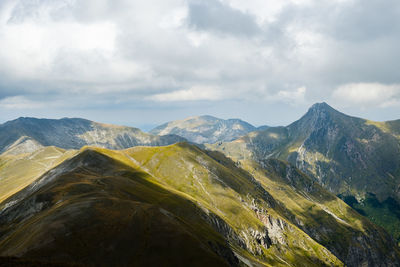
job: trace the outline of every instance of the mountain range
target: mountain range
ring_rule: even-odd
[[[0,125],[0,263],[19,266],[121,265],[136,266],[162,265],[177,266],[400,266],[400,250],[394,238],[399,238],[400,212],[399,199],[400,177],[400,121],[377,122],[351,117],[337,111],[325,103],[319,103],[312,106],[301,119],[285,127],[271,127],[258,129],[240,120],[224,120],[205,116],[167,123],[147,134],[135,128],[103,124],[81,119],[48,120],[44,119],[22,118]]]
[[[268,128],[267,126],[256,127],[246,122],[239,119],[231,119],[225,120],[209,116],[199,116],[195,117],[191,117],[181,120],[172,121],[159,126],[149,132],[156,135],[168,135],[172,134],[181,136],[194,143],[202,144],[207,143],[211,143],[231,141],[250,132]]]
[[[55,146],[66,149],[79,149],[83,146],[88,145],[113,149],[122,149],[140,145],[153,146],[160,146],[172,144],[181,141],[185,141],[184,138],[174,135],[157,136],[142,132],[140,129],[136,128],[99,123],[84,119],[76,118],[64,118],[59,120],[47,119],[41,119],[21,117],[17,119],[0,125],[0,153],[18,147],[23,150],[31,151],[40,146]]]

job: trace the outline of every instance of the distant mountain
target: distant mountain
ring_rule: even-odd
[[[160,135],[175,134],[183,137],[192,142],[200,144],[209,143],[213,143],[221,141],[231,141],[250,132],[257,130],[257,128],[246,122],[238,119],[230,119],[226,120],[217,118],[210,116],[198,116],[196,117],[190,117],[186,119],[173,121],[161,125],[150,131],[150,133]]]
[[[8,176],[19,171],[23,177],[11,183],[0,183],[0,190],[4,185],[17,192],[0,203],[0,265],[3,257],[20,257],[19,261],[65,264],[136,266],[155,266],[159,265],[180,266],[396,266],[400,260],[399,251],[387,233],[367,220],[293,166],[280,160],[268,159],[259,164],[253,161],[243,161],[240,166],[219,152],[206,151],[186,143],[179,143],[174,145],[161,147],[136,147],[118,151],[89,147],[77,151],[43,148],[30,154],[0,155],[0,176],[2,180],[13,181]],[[41,169],[42,175],[33,181],[28,173],[37,173],[36,163],[41,163],[51,169]],[[25,168],[21,171],[20,161],[24,162]]]
[[[287,160],[312,177],[328,190],[342,197],[361,212],[375,222],[385,227],[400,241],[400,204],[400,121],[375,122],[346,115],[334,109],[325,103],[319,103],[312,106],[302,118],[286,127],[272,127],[262,131],[251,133],[231,143],[215,144],[210,148],[219,150],[232,157],[240,159],[251,159],[261,162],[270,158],[275,158]]]
[[[136,128],[104,124],[77,118],[64,118],[59,120],[28,118],[23,117],[0,125],[0,154],[10,149],[21,152],[30,152],[34,149],[41,146],[55,146],[66,149],[78,149],[86,145],[115,149],[121,149],[139,145],[156,146],[169,145],[186,139],[175,135],[157,136],[145,133]]]
[[[265,130],[269,128],[270,128],[270,126],[265,125],[257,127],[257,131],[260,131]]]

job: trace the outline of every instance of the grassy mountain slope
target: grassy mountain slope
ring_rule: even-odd
[[[393,199],[396,208],[400,202],[400,120],[387,122],[375,122],[348,116],[335,110],[325,103],[313,105],[302,118],[286,127],[274,127],[263,131],[251,133],[233,142],[213,145],[209,147],[220,151],[232,157],[240,159],[253,159],[259,162],[265,159],[274,158],[287,160],[312,177],[324,187],[335,194],[344,197],[354,197],[357,201],[347,203],[358,205],[358,210],[380,225],[391,231],[394,236],[400,240],[400,236],[397,231],[393,231],[394,226],[400,224],[400,217],[396,211],[392,212],[377,205],[373,206],[368,199],[372,196],[380,203]]]
[[[230,165],[225,166],[196,147],[184,143],[162,148],[135,148],[124,151],[117,151],[95,148],[86,148],[72,158],[55,167],[33,183],[2,203],[0,209],[0,256],[20,256],[33,260],[47,260],[83,263],[136,264],[152,264],[166,261],[170,265],[232,265],[243,264],[285,266],[301,266],[342,265],[335,256],[282,216],[285,211],[249,174]],[[188,164],[193,167],[187,172],[181,172],[187,170]],[[161,165],[152,167],[157,162]]]
[[[99,123],[83,119],[70,119],[66,118],[58,120],[29,118],[20,118],[0,125],[0,153],[10,149],[16,141],[23,137],[33,140],[43,146],[55,146],[66,149],[79,149],[85,145],[98,146],[113,149],[122,149],[134,146],[140,145],[159,146],[172,144],[186,139],[175,135],[157,136],[145,133],[136,128],[104,124]]]
[[[33,183],[0,204],[0,256],[20,256],[33,260],[46,260],[84,263],[152,264],[156,262],[172,262],[176,265],[195,264],[198,257],[202,257],[201,265],[245,264],[281,266],[304,266],[339,265],[358,266],[364,264],[371,266],[397,266],[400,256],[385,232],[370,223],[340,200],[293,167],[278,160],[265,161],[262,166],[252,161],[234,162],[218,152],[205,151],[195,146],[184,143],[163,147],[138,147],[117,151],[98,148],[84,148],[72,157],[49,171]]]
[[[216,182],[236,190],[239,196],[234,196],[230,199],[239,199],[246,201],[246,197],[250,191],[254,201],[247,198],[248,203],[258,215],[259,219],[264,217],[262,210],[268,210],[268,214],[275,212],[284,218],[286,222],[295,225],[329,249],[340,259],[350,266],[356,266],[364,263],[370,266],[378,266],[398,262],[399,258],[398,250],[391,252],[394,245],[389,235],[355,212],[341,200],[324,189],[296,169],[281,162],[284,170],[288,168],[288,172],[277,172],[273,164],[255,167],[257,170],[270,170],[262,175],[254,176],[254,168],[245,168],[249,172],[244,172],[231,161],[220,154],[212,152],[207,153],[220,164],[216,166],[208,167],[201,173],[208,173],[209,177],[219,177]],[[214,203],[214,208],[218,210],[236,210],[234,214],[225,213],[225,218],[232,223],[236,229],[240,229],[240,218],[244,218],[239,209],[222,206],[232,202],[221,198],[216,185],[207,184],[207,180],[199,180],[193,167],[193,162],[182,161],[182,158],[191,158],[201,163],[202,168],[210,165],[202,153],[196,153],[192,151],[202,151],[190,145],[190,149],[177,149],[181,146],[174,146],[176,153],[171,154],[171,150],[167,148],[150,148],[135,147],[129,151],[136,151],[134,156],[144,168],[148,169],[156,177],[162,178],[161,182],[170,184],[186,193],[190,192],[196,199],[209,198],[208,203]],[[270,194],[270,189],[267,185],[273,179],[279,177],[286,188],[281,188],[286,194],[278,190],[276,195]],[[253,181],[249,184],[239,183],[238,172],[248,177],[247,181]],[[294,208],[286,203],[289,202],[296,203],[305,203]],[[193,183],[192,175],[199,184],[196,188]],[[262,199],[266,199],[268,203],[263,203]],[[171,168],[167,167],[172,165],[177,167]],[[337,238],[343,235],[347,238]],[[188,152],[188,156],[182,157]],[[298,183],[295,187],[292,183]],[[252,189],[255,185],[257,190]],[[319,203],[326,203],[324,206]],[[255,181],[253,177],[258,177]]]
[[[166,190],[149,180],[146,173],[141,172],[93,150],[87,149],[50,171],[32,185],[16,194],[13,199],[14,204],[2,211],[0,218],[1,231],[0,252],[2,256],[21,256],[32,259],[60,261],[99,265],[134,265],[141,266],[156,265],[162,263],[181,266],[194,264],[200,266],[237,264],[236,259],[223,238],[214,231],[204,220],[205,213],[189,201]]]
[[[221,141],[230,141],[235,139],[257,129],[257,128],[246,122],[238,119],[231,119],[225,120],[209,116],[200,116],[196,117],[190,117],[186,119],[173,121],[166,123],[155,128],[149,133],[160,135],[175,134],[183,137],[192,142],[200,144],[207,143],[213,143]],[[265,129],[266,125],[262,127]]]
[[[174,146],[153,148],[139,147],[133,148],[126,151],[130,157],[134,158],[142,168],[148,172],[162,184],[194,199],[199,205],[213,212],[222,218],[233,229],[237,236],[233,240],[239,240],[238,245],[242,247],[261,258],[264,262],[275,265],[281,264],[286,265],[305,265],[324,264],[316,259],[326,258],[329,262],[333,258],[328,251],[312,240],[293,224],[285,219],[286,209],[275,201],[271,196],[251,175],[235,166],[232,162],[224,158],[215,158],[194,146],[186,144],[179,144]]]

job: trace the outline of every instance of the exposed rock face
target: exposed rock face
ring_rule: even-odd
[[[257,129],[257,128],[244,121],[237,119],[231,119],[225,120],[209,116],[201,116],[197,117],[192,117],[182,120],[172,121],[157,127],[149,133],[160,135],[175,134],[183,137],[192,142],[200,144],[207,143],[212,143],[230,141],[235,139]],[[268,128],[267,126],[263,126],[262,129]]]
[[[56,120],[28,118],[20,118],[0,125],[0,153],[6,151],[21,138],[25,138],[25,149],[32,145],[32,141],[35,145],[48,146],[55,146],[66,149],[79,149],[83,146],[88,145],[96,146],[113,149],[122,149],[140,145],[157,146],[169,145],[186,139],[181,137],[172,135],[161,136],[157,136],[145,133],[136,128],[103,124],[81,119],[64,119]]]
[[[285,245],[287,242],[285,238],[284,233],[285,231],[290,230],[289,227],[286,222],[278,218],[274,218],[270,216],[264,216],[266,217],[262,217],[262,220],[265,224],[266,225],[271,243]]]

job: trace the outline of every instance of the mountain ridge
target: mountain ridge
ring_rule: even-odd
[[[179,120],[171,121],[158,126],[149,132],[158,135],[171,134],[175,134],[183,137],[192,142],[200,144],[227,141],[231,141],[252,131],[256,131],[258,128],[240,119],[226,119],[226,120],[207,115],[201,116],[194,116]],[[264,128],[268,126],[260,126]]]
[[[30,138],[43,146],[55,146],[66,149],[78,149],[85,145],[92,145],[115,149],[122,149],[138,145],[167,145],[181,141],[185,141],[185,139],[176,135],[156,136],[142,132],[140,129],[131,127],[99,123],[84,119],[78,118],[48,119],[41,119],[26,117],[19,118],[0,125],[0,153],[3,153],[7,147],[11,145],[20,138],[25,136]]]
[[[330,191],[343,197],[355,197],[360,205],[371,196],[381,202],[389,198],[394,198],[398,204],[400,200],[400,139],[398,133],[400,126],[400,120],[385,122],[375,122],[347,115],[336,110],[325,103],[316,103],[300,119],[285,127],[272,127],[267,130],[251,133],[232,142],[210,145],[208,149],[215,149],[240,160],[247,159],[253,159],[259,161],[270,158],[275,158],[286,160],[304,172]],[[380,211],[371,207],[365,207],[365,214],[375,222],[389,229],[393,229],[393,222],[400,223],[400,217],[386,209],[384,214],[377,215]],[[400,230],[391,233],[400,241]]]

